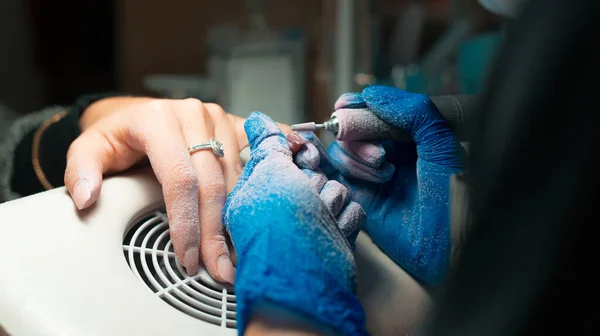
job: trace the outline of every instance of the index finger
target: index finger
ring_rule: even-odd
[[[232,114],[227,115],[234,127],[238,142],[240,151],[245,148],[249,146],[248,138],[247,137],[244,126],[246,119]],[[285,124],[280,123],[276,123],[281,129],[283,134],[286,135],[292,132],[291,127]]]
[[[155,115],[142,115],[138,128],[132,134],[130,145],[146,153],[156,176],[162,187],[169,223],[170,234],[176,256],[180,263],[185,267],[188,274],[196,274],[198,270],[199,256],[200,227],[198,213],[198,181],[182,134],[178,124],[174,118],[169,116],[169,112],[152,104],[149,108]],[[152,119],[152,125],[146,121]]]

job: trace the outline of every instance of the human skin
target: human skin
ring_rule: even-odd
[[[83,209],[91,207],[98,198],[104,175],[121,172],[148,158],[162,187],[176,254],[189,273],[196,273],[198,261],[190,261],[185,254],[195,246],[207,269],[216,280],[233,283],[235,275],[235,254],[223,229],[220,216],[226,194],[231,192],[242,170],[238,153],[249,145],[244,129],[245,119],[228,114],[217,104],[206,104],[194,99],[173,100],[133,97],[115,97],[101,100],[89,106],[80,119],[81,135],[71,146],[68,153],[65,183],[77,207]],[[272,305],[268,307],[258,307],[249,322],[245,335],[278,335],[301,336],[333,335],[328,329],[291,311]],[[225,148],[225,158],[217,159],[211,151],[200,151],[190,156],[186,150],[189,145],[207,141],[211,137],[221,140]],[[278,124],[286,134],[292,153],[298,152],[305,142],[286,125]],[[82,187],[76,187],[80,181],[88,190],[81,191]],[[230,262],[219,262],[224,255]]]
[[[219,105],[202,102],[196,99],[173,100],[138,97],[113,97],[100,100],[90,105],[83,113],[80,122],[82,133],[72,144],[68,151],[65,184],[78,210],[89,208],[100,195],[103,175],[122,172],[147,158],[162,187],[175,252],[178,259],[189,274],[196,274],[201,259],[211,276],[218,281],[234,283],[236,258],[221,221],[221,214],[227,194],[233,189],[242,170],[239,154],[249,144],[243,127],[245,119],[226,113]],[[187,149],[191,145],[208,142],[212,136],[224,145],[224,158],[219,158],[209,150],[202,150],[190,155]],[[281,124],[281,128],[286,132],[291,132],[288,126]]]

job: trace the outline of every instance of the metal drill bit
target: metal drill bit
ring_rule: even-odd
[[[313,122],[310,122],[292,125],[291,127],[293,131],[306,131],[313,132],[319,130],[327,130],[332,132],[336,135],[339,125],[337,118],[333,116],[333,118],[320,124],[317,124]]]

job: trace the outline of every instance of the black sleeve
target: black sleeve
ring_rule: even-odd
[[[79,123],[79,119],[81,115],[89,105],[101,99],[116,96],[125,96],[125,94],[117,93],[106,93],[102,94],[85,95],[77,99],[64,118],[48,127],[43,134],[39,146],[39,162],[49,182],[55,187],[64,186],[64,174],[66,167],[66,154],[70,145],[81,133]],[[45,190],[34,171],[32,161],[32,149],[33,139],[36,129],[25,135],[15,150],[13,168],[13,175],[11,181],[11,189],[16,192],[24,196],[40,192]]]
[[[596,101],[600,87],[600,51],[595,44],[600,34],[600,0],[533,0],[511,29],[480,104],[481,115],[472,139],[469,172],[470,200],[473,222],[472,230],[463,250],[463,256],[451,276],[428,331],[428,335],[584,335],[599,334],[595,268],[598,264],[598,237],[600,178],[600,115]]]

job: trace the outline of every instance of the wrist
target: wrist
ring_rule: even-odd
[[[43,172],[45,180],[53,187],[63,186],[67,151],[73,141],[81,134],[80,123],[82,113],[93,103],[106,97],[118,95],[119,94],[100,94],[98,95],[86,95],[79,98],[68,111],[66,115],[59,120],[48,125],[39,136],[35,158],[33,156],[34,138],[39,126],[62,110],[61,106],[48,108],[46,113],[41,114],[43,120],[35,120],[38,127],[32,127],[15,146],[12,173],[9,178],[10,189],[20,195],[28,195],[45,190],[49,185],[43,185],[34,169],[34,165]],[[19,129],[25,126],[20,124]]]
[[[85,130],[98,121],[132,104],[149,101],[155,98],[120,96],[113,96],[102,98],[92,102],[81,110],[81,116],[79,120],[79,124],[81,131]]]
[[[13,172],[10,178],[11,189],[21,195],[30,195],[51,188],[63,186],[64,172],[66,165],[66,153],[72,141],[79,135],[78,122],[78,116],[74,115],[60,107],[47,108],[47,112],[54,112],[46,116],[39,124],[22,138],[15,149],[13,163]]]
[[[293,310],[288,309],[275,303],[265,301],[255,306],[250,315],[248,326],[245,331],[245,335],[251,336],[259,335],[320,336],[333,336],[337,335],[331,327]]]
[[[239,330],[245,330],[256,316],[256,312],[263,312],[259,316],[266,316],[264,302],[269,302],[279,307],[286,307],[296,314],[289,317],[296,323],[300,323],[301,316],[306,324],[308,320],[313,325],[322,327],[317,329],[324,331],[335,331],[345,335],[366,335],[364,312],[361,305],[352,289],[340,284],[339,279],[335,280],[330,278],[324,270],[307,273],[300,271],[292,275],[285,276],[279,272],[266,274],[258,275],[251,275],[252,271],[246,270],[242,260],[238,260],[236,288],[237,313],[238,325]],[[262,267],[253,263],[254,269]],[[321,278],[313,276],[321,273]],[[276,269],[276,267],[266,267],[270,269]]]

